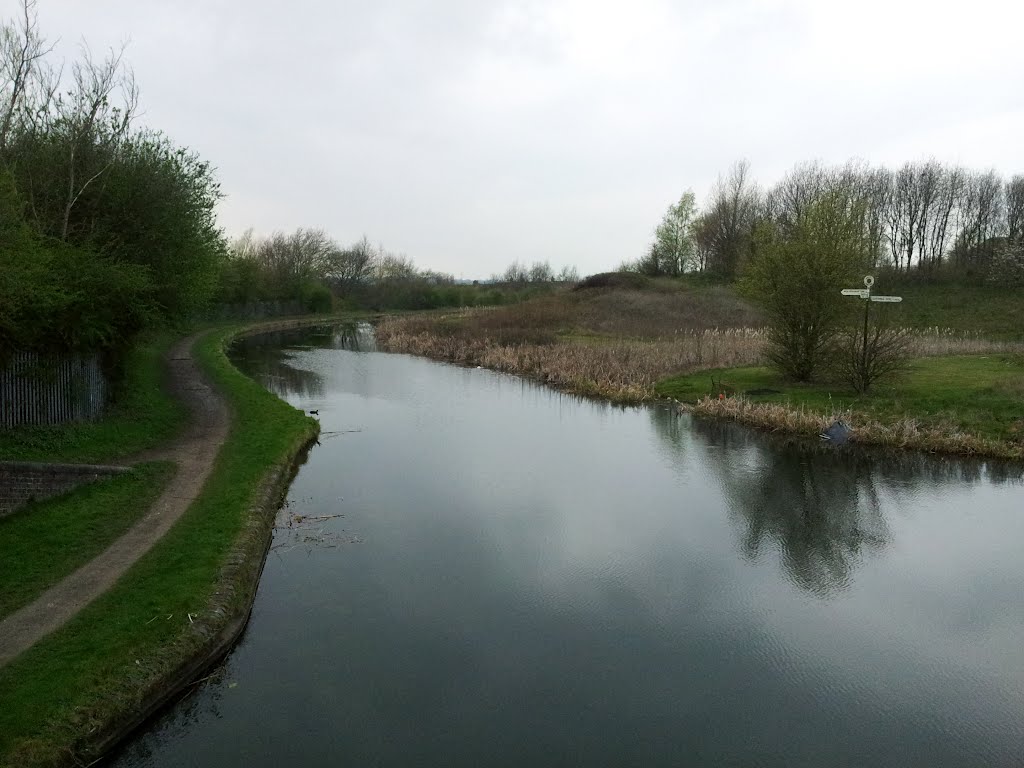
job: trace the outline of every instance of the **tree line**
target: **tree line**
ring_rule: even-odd
[[[25,0],[18,16],[0,24],[0,355],[14,349],[59,350],[117,350],[144,328],[189,317],[215,293],[226,244],[216,225],[214,207],[221,194],[212,167],[194,153],[176,145],[161,132],[137,126],[139,89],[120,49],[98,58],[86,47],[71,64],[54,60],[53,50],[39,30],[34,1]]]
[[[231,241],[221,270],[217,300],[226,304],[247,304],[266,301],[299,301],[305,310],[319,313],[337,307],[369,310],[488,306],[519,300],[560,280],[577,280],[575,269],[567,268],[556,275],[546,262],[538,262],[528,268],[515,262],[505,272],[488,283],[459,284],[451,274],[417,267],[410,257],[373,244],[366,236],[349,245],[342,245],[322,229],[300,228],[290,233],[278,232],[259,237],[250,230]]]
[[[702,272],[735,282],[767,312],[770,361],[788,379],[804,382],[823,378],[845,382],[858,392],[868,392],[878,380],[898,374],[907,360],[909,338],[898,322],[898,304],[875,304],[865,292],[858,303],[838,295],[841,288],[860,289],[866,272],[888,277],[995,281],[1002,285],[1024,285],[1024,174],[1005,179],[994,171],[973,171],[932,160],[909,162],[894,170],[853,161],[837,167],[814,163],[799,164],[767,190],[755,183],[746,160],[735,164],[715,185],[702,211],[690,190],[667,210],[644,257],[629,267],[650,275],[677,276],[685,272]]]
[[[343,247],[322,229],[306,228],[259,237],[250,231],[229,242],[216,223],[215,206],[222,196],[212,165],[158,131],[139,126],[139,88],[120,48],[97,57],[85,46],[73,62],[59,61],[39,28],[35,0],[23,0],[17,16],[0,22],[0,361],[15,350],[103,352],[113,362],[145,329],[178,324],[202,315],[212,303],[285,302],[308,311],[328,311],[334,307],[411,309],[498,304],[522,298],[541,283],[576,277],[573,269],[555,275],[546,263],[511,267],[501,285],[458,285],[451,275],[418,268],[408,257],[371,244],[367,237]]]
[[[854,161],[836,167],[813,162],[796,165],[777,185],[764,189],[753,179],[749,162],[740,161],[718,180],[701,210],[690,190],[666,210],[643,257],[627,267],[651,275],[677,275],[687,272],[704,272],[726,279],[736,279],[756,257],[756,231],[766,223],[786,230],[801,226],[811,207],[824,199],[850,199],[862,208],[861,222],[869,267],[934,278],[948,275],[1024,283],[1024,174],[1005,178],[994,170],[976,171],[931,160],[908,162],[896,170]]]

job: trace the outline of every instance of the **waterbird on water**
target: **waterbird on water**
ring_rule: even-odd
[[[317,410],[309,410],[309,414],[312,415],[318,415],[319,411]]]

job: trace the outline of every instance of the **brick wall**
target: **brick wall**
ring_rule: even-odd
[[[23,462],[0,462],[0,517],[11,513],[32,500],[40,500],[64,493],[81,485],[128,471],[127,467],[74,464],[58,464]]]

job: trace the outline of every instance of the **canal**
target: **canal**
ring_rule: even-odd
[[[574,397],[511,376],[378,352],[366,327],[310,330],[246,340],[234,350],[235,364],[295,406],[318,414],[323,434],[297,475],[280,515],[248,630],[215,675],[154,722],[110,761],[119,768],[299,766],[942,766],[1019,765],[1024,753],[1024,510],[1019,468],[911,454],[875,453],[775,438],[727,424],[696,420],[663,406],[624,408]]]

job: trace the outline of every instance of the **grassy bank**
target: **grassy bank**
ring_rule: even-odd
[[[144,514],[172,476],[174,469],[170,463],[141,464],[127,473],[94,483],[59,497],[31,504],[0,520],[0,617],[4,617],[36,598],[40,593],[100,553]]]
[[[762,428],[815,435],[837,418],[845,418],[854,428],[854,441],[938,451],[1018,458],[1024,456],[1024,413],[1020,410],[1024,392],[1024,355],[995,354],[986,356],[947,356],[913,360],[907,375],[895,384],[880,387],[869,395],[859,396],[838,384],[797,385],[786,381],[769,368],[759,367],[724,369],[668,378],[656,385],[658,395],[678,399],[702,414],[728,418]]]
[[[880,291],[904,296],[900,308],[901,322],[908,327],[922,329],[935,327],[975,333],[987,338],[1024,341],[1024,296],[1019,288],[996,285],[947,282],[933,283],[886,279]]]
[[[0,766],[68,765],[94,760],[95,734],[137,709],[183,661],[197,655],[222,627],[246,612],[274,510],[262,509],[261,497],[268,489],[268,478],[279,477],[298,451],[316,433],[317,423],[274,396],[236,370],[222,352],[233,330],[222,328],[199,341],[196,352],[203,366],[229,400],[233,415],[232,429],[203,493],[173,529],[112,588],[67,625],[0,670]]]
[[[0,459],[30,461],[109,462],[154,446],[173,438],[180,430],[186,417],[184,410],[163,387],[164,368],[161,359],[175,338],[169,333],[142,340],[127,356],[116,402],[101,422],[42,427],[25,427],[0,431]]]
[[[729,286],[693,281],[643,280],[604,287],[566,290],[522,304],[488,310],[468,310],[456,313],[384,318],[377,328],[378,343],[384,350],[420,355],[457,364],[484,367],[522,375],[577,394],[597,396],[620,402],[641,402],[658,396],[656,384],[667,377],[715,368],[757,365],[762,360],[766,341],[760,314]],[[917,329],[913,341],[914,356],[996,354],[1020,347],[1008,338],[993,341],[980,334],[977,328],[956,329],[928,327]],[[1009,305],[1001,310],[1001,324],[1013,322]]]

